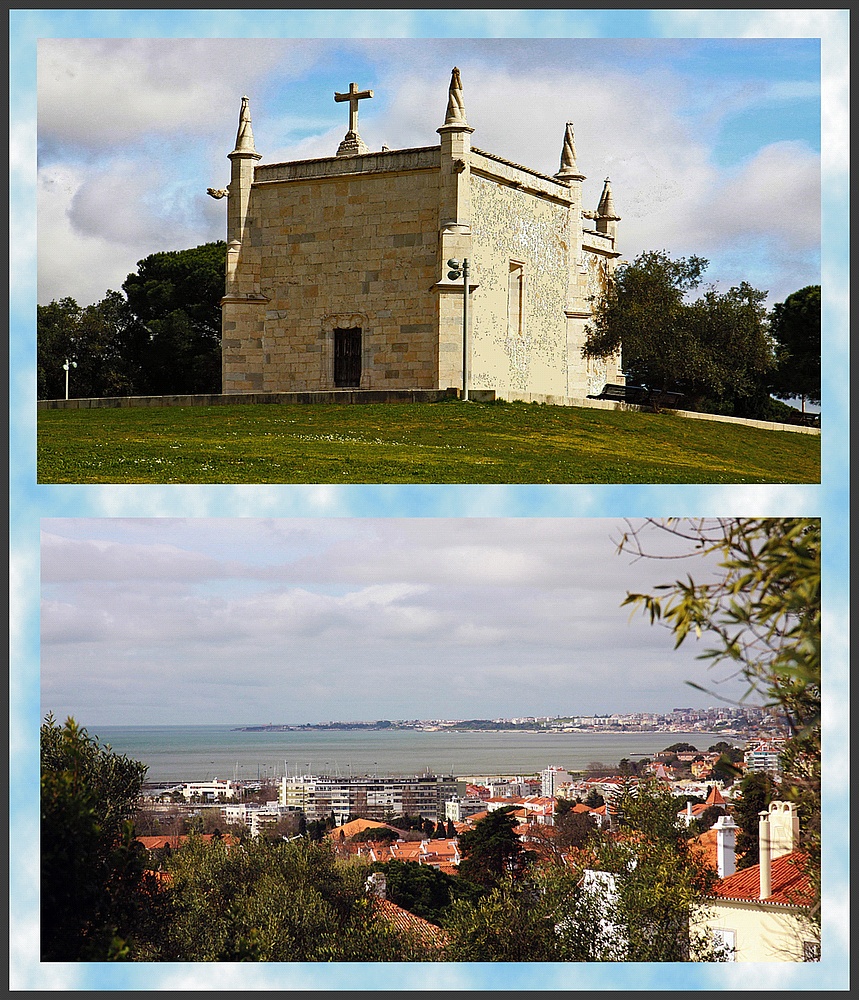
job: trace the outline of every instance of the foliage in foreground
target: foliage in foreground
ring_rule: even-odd
[[[130,819],[147,767],[101,744],[71,719],[61,726],[49,714],[41,728],[41,953],[44,961],[105,960],[127,957],[138,934],[145,931],[154,887],[144,874],[145,858],[141,846],[134,841]]]
[[[364,889],[367,865],[338,860],[329,842],[315,843],[303,839],[275,845],[260,839],[232,849],[219,842],[206,843],[194,838],[171,856],[168,868],[172,883],[165,893],[166,906],[161,958],[167,960],[208,961],[415,961],[427,958],[421,942],[397,930],[376,911]]]
[[[778,796],[796,801],[800,816],[801,845],[809,857],[809,876],[819,893],[821,773],[821,524],[818,518],[735,518],[649,521],[650,529],[665,531],[688,542],[694,553],[719,559],[716,579],[702,584],[691,577],[663,585],[658,595],[628,594],[624,603],[643,609],[653,623],[663,620],[673,632],[677,647],[690,636],[707,637],[715,643],[700,655],[713,666],[725,664],[731,676],[742,677],[748,686],[747,698],[755,694],[782,715],[792,735],[782,761],[784,774]],[[643,530],[632,530],[622,538],[620,549],[640,556],[649,554]]]

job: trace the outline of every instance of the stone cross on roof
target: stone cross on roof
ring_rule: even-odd
[[[367,147],[360,138],[357,131],[358,113],[358,102],[362,99],[372,98],[374,95],[372,90],[358,91],[356,83],[351,82],[347,93],[334,93],[335,102],[349,102],[349,129],[337,152],[337,156],[368,152]]]

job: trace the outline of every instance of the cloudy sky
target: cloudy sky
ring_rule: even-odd
[[[725,674],[697,663],[695,643],[675,653],[670,633],[619,607],[628,590],[641,592],[690,572],[701,579],[712,569],[698,556],[674,562],[639,560],[615,552],[627,524],[612,519],[242,519],[45,519],[42,540],[42,710],[86,724],[183,724],[193,702],[196,723],[315,722],[337,720],[456,718],[670,710],[678,705],[715,705],[718,700],[685,686],[686,679],[710,684]],[[647,533],[656,552],[677,551],[677,540],[652,530]],[[719,692],[736,698],[744,690],[737,684],[718,685]]]
[[[595,210],[605,175],[612,179],[623,250],[629,258],[646,249],[664,249],[673,255],[697,254],[712,261],[706,278],[725,288],[744,280],[771,292],[771,303],[807,284],[820,282],[820,42],[816,38],[664,39],[283,39],[47,38],[39,42],[38,165],[39,303],[69,295],[86,304],[117,288],[142,257],[155,251],[184,248],[225,237],[225,202],[209,199],[205,188],[226,186],[241,96],[250,96],[256,145],[265,162],[333,155],[347,128],[347,108],[332,99],[352,81],[375,92],[359,109],[360,133],[371,149],[435,145],[444,116],[451,66],[460,66],[473,145],[548,173],[557,171],[566,120],[574,121],[580,170],[587,175],[584,206]]]

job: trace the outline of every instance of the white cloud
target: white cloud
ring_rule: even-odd
[[[75,540],[45,531],[42,535],[42,550],[41,577],[43,585],[61,581],[111,580],[199,580],[214,576],[223,576],[230,574],[230,567],[218,561],[184,549],[164,544],[131,545],[99,540]]]
[[[709,205],[702,205],[696,220],[707,219],[706,231],[694,230],[695,216],[686,220],[694,236],[707,240],[707,228],[711,240],[727,243],[738,237],[747,238],[764,237],[784,245],[788,250],[817,248],[820,240],[820,170],[818,157],[803,144],[794,141],[767,145],[739,169],[730,172],[711,194]]]
[[[38,230],[39,264],[38,301],[43,304],[71,293],[82,306],[100,300],[109,288],[117,290],[143,257],[162,250],[186,248],[223,237],[223,214],[204,193],[187,184],[171,189],[171,177],[162,163],[122,159],[110,160],[101,168],[56,163],[40,170],[38,180]]]
[[[695,648],[671,655],[669,637],[619,606],[628,588],[645,590],[685,569],[613,556],[621,524],[610,520],[483,519],[352,519],[302,522],[254,521],[57,521],[46,526],[42,628],[44,706],[81,717],[120,720],[134,703],[152,720],[167,720],[161,690],[168,681],[175,692],[193,688],[201,718],[223,718],[224,692],[244,686],[243,709],[253,718],[281,704],[284,669],[290,678],[289,702],[281,709],[290,720],[347,710],[350,717],[414,715],[414,706],[434,704],[440,713],[476,712],[484,701],[499,713],[527,702],[534,711],[550,711],[545,692],[565,690],[575,674],[579,698],[604,702],[606,690],[622,692],[632,709],[642,699],[657,707],[664,693],[703,671],[691,664]],[[639,665],[634,682],[627,671],[630,654]],[[394,682],[409,665],[409,687]],[[336,670],[337,691],[325,685]],[[663,539],[656,537],[650,547],[660,551]]]
[[[274,39],[249,39],[80,38],[74,39],[41,39],[38,52],[40,138],[52,147],[60,141],[93,151],[142,144],[143,137],[161,133],[185,142],[236,129],[239,106],[238,97],[258,87],[271,72],[287,78],[301,74],[317,57],[318,45],[311,40],[296,42]]]

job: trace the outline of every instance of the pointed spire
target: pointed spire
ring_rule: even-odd
[[[242,100],[236,142],[235,152],[256,153],[249,109],[249,98],[243,95]]]
[[[617,223],[620,219],[616,212],[613,201],[610,183],[610,179],[606,177],[603,190],[597,210],[593,217],[596,222],[596,231],[609,237],[614,241],[617,237]]]
[[[621,218],[617,215],[614,207],[610,183],[610,179],[605,177],[604,187],[597,210],[597,218],[615,221],[617,221]]]
[[[585,180],[584,176],[578,172],[576,161],[576,153],[573,126],[573,122],[567,122],[566,127],[559,171],[555,174],[555,178],[562,181]]]
[[[576,168],[576,153],[573,126],[572,122],[566,122],[564,142],[561,159],[560,170],[561,173],[575,172]]]
[[[467,125],[464,105],[460,72],[455,66],[452,71],[446,115],[444,125]]]

